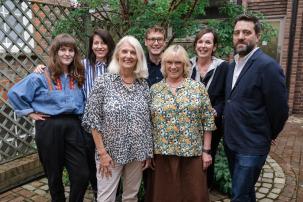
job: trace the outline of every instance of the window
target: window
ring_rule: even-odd
[[[33,34],[33,26],[29,23],[31,23],[28,19],[32,18],[31,8],[29,8],[30,3],[21,2],[21,10],[15,5],[14,1],[8,0],[4,0],[0,8],[0,41],[2,42],[0,46],[0,53],[6,52],[15,53],[22,51],[22,52],[29,53],[31,52],[31,48],[34,48],[34,41],[31,35]],[[25,43],[27,41],[28,45]]]
[[[260,46],[262,50],[273,58],[276,59],[277,62],[280,62],[281,58],[282,43],[284,30],[284,20],[282,19],[269,19],[265,21],[271,24],[278,32],[276,36],[274,37],[269,41],[262,41],[260,42]]]

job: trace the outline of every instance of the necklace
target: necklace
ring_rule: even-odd
[[[121,75],[121,79],[125,84],[129,84],[129,85],[134,83],[134,80],[130,81],[132,82],[127,82]]]

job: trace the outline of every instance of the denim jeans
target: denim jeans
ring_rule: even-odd
[[[262,168],[264,164],[268,154],[262,155],[254,155],[240,154],[231,150],[225,145],[225,151],[228,159],[229,167],[232,179],[232,197],[231,202],[256,202],[255,185],[259,177]]]

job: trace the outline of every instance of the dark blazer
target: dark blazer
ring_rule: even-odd
[[[273,59],[258,49],[247,62],[240,74],[233,89],[232,89],[232,79],[235,66],[235,62],[232,62],[229,69],[226,80],[226,94],[224,116],[224,142],[229,149],[242,154],[266,154],[270,151],[271,140],[275,139],[283,128],[288,116],[287,91],[285,83],[285,78],[282,70],[279,64]]]

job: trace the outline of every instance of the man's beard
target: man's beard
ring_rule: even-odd
[[[241,56],[245,56],[251,52],[254,48],[254,45],[250,44],[245,44],[245,47],[241,48],[241,50],[237,50],[236,46],[234,46],[234,51],[235,53],[240,55]]]

